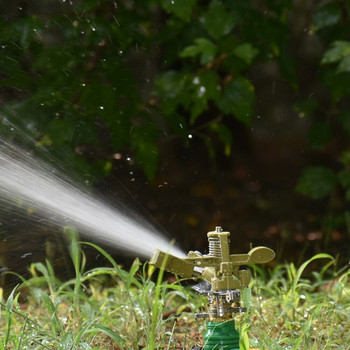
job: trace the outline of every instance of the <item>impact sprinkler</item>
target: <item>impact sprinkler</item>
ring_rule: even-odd
[[[203,347],[196,347],[192,349],[215,350],[239,350],[239,334],[235,326],[234,316],[247,311],[240,305],[241,293],[242,289],[248,287],[250,280],[250,274],[249,270],[243,268],[246,264],[262,264],[271,261],[275,255],[274,251],[266,247],[256,247],[252,249],[246,254],[230,254],[229,241],[230,232],[224,232],[219,225],[214,231],[208,232],[207,236],[209,243],[209,254],[203,255],[197,251],[190,251],[187,257],[182,259],[157,250],[151,259],[150,263],[165,270],[186,278],[190,278],[194,272],[201,272],[204,282],[198,284],[192,287],[197,292],[208,297],[208,311],[196,314],[197,317],[207,318],[206,329],[204,336],[204,343]]]

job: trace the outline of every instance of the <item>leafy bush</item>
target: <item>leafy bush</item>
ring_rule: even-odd
[[[319,166],[313,166],[306,168],[299,181],[297,191],[314,199],[330,198],[332,219],[327,222],[332,222],[330,230],[342,224],[349,231],[349,214],[346,209],[350,196],[350,157],[347,142],[341,142],[349,137],[350,129],[349,97],[350,45],[346,33],[350,27],[349,17],[350,9],[346,1],[328,1],[324,3],[317,3],[313,18],[312,30],[322,43],[324,50],[319,59],[319,76],[324,88],[322,96],[317,98],[311,97],[295,106],[296,110],[305,115],[314,118],[315,122],[309,132],[309,140],[310,146],[321,153],[333,144],[339,143],[338,165],[323,164]],[[338,197],[337,201],[337,210],[332,205],[334,197]]]
[[[220,142],[226,155],[230,154],[233,140],[230,119],[235,119],[246,125],[251,125],[255,99],[254,84],[245,74],[254,63],[269,60],[278,60],[282,72],[294,86],[296,82],[293,63],[289,57],[286,44],[289,35],[286,11],[292,7],[292,1],[267,2],[266,6],[254,6],[252,1],[241,0],[230,2],[215,0],[205,3],[195,0],[148,0],[111,2],[106,0],[68,1],[51,0],[49,7],[39,0],[27,6],[4,9],[0,30],[0,53],[1,91],[6,101],[0,133],[12,136],[14,126],[20,129],[26,125],[41,148],[48,148],[58,155],[62,155],[77,168],[84,162],[88,163],[91,173],[99,177],[109,174],[115,154],[131,155],[151,179],[155,174],[160,153],[159,146],[163,139],[173,135],[181,137],[184,143],[193,135],[203,140],[212,155],[215,148],[209,136]]]

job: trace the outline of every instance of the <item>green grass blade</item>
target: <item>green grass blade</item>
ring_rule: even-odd
[[[307,266],[313,261],[317,259],[332,259],[330,260],[334,261],[334,259],[331,255],[323,253],[321,253],[314,256],[302,264],[296,272],[293,280],[292,289],[293,294],[294,294],[296,290],[301,276]]]
[[[12,312],[14,307],[15,297],[14,299],[14,294],[18,286],[18,284],[12,291],[9,296],[7,300],[5,308],[6,312],[6,327],[4,341],[4,346],[6,347],[8,343],[10,337],[12,318]]]
[[[107,335],[113,340],[115,341],[117,345],[123,349],[125,349],[126,344],[123,338],[120,336],[115,332],[109,328],[100,324],[96,324],[96,322],[91,329],[85,331],[85,333],[100,332],[102,332]]]

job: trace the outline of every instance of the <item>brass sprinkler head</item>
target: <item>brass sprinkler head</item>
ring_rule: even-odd
[[[223,320],[232,318],[234,314],[246,311],[240,304],[241,294],[240,290],[248,286],[250,281],[250,271],[241,266],[252,264],[262,264],[271,261],[275,255],[274,251],[269,248],[261,246],[253,248],[246,254],[230,254],[229,238],[230,233],[222,230],[221,226],[217,226],[215,231],[208,232],[209,252],[206,256],[197,251],[190,251],[187,257],[182,259],[157,250],[151,259],[150,263],[165,270],[186,278],[190,278],[196,271],[200,271],[205,281],[194,286],[193,289],[200,294],[208,295],[209,303],[208,312],[197,314],[198,317],[206,317],[210,320]]]

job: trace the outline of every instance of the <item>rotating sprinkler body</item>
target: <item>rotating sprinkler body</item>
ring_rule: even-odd
[[[236,330],[234,316],[246,311],[240,302],[242,289],[248,287],[250,280],[250,274],[249,270],[242,268],[246,265],[253,264],[262,264],[271,261],[275,255],[274,251],[266,247],[256,247],[252,249],[246,254],[230,254],[229,239],[230,233],[222,231],[221,227],[217,226],[215,231],[208,232],[209,252],[206,256],[197,251],[190,251],[187,257],[182,259],[157,250],[151,259],[150,263],[160,268],[186,278],[190,278],[194,272],[201,272],[204,282],[198,284],[191,288],[208,297],[208,308],[206,312],[196,314],[197,317],[207,318],[206,331],[204,335],[204,346],[195,349],[211,350],[219,350],[223,349],[228,350],[239,350],[239,334]]]

